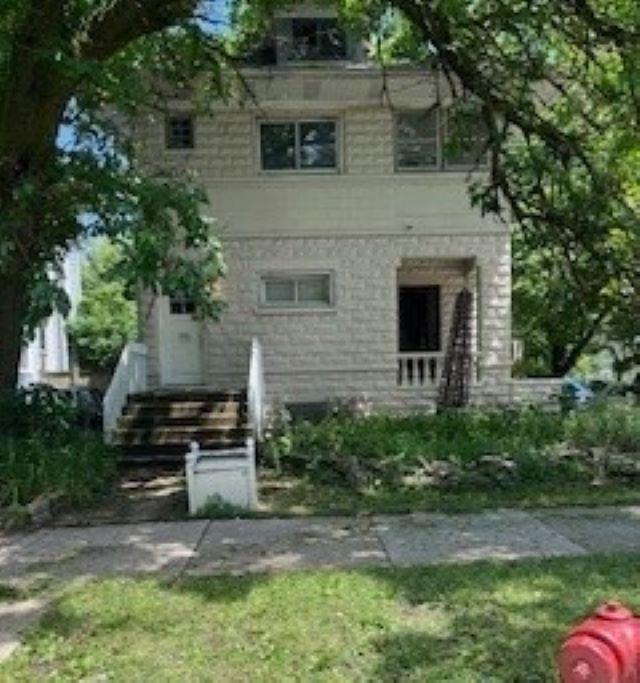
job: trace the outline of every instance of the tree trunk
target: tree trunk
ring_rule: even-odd
[[[22,323],[25,318],[25,314],[27,303],[27,285],[24,279],[16,276],[0,275],[0,395],[12,393],[15,389],[17,384],[22,343]]]

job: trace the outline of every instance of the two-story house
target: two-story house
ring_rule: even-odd
[[[443,376],[457,301],[464,290],[471,304],[458,316],[471,362],[470,400],[479,403],[508,402],[514,397],[511,376],[511,260],[509,227],[472,209],[467,192],[470,173],[484,174],[481,134],[467,128],[464,144],[449,145],[452,100],[445,82],[434,73],[406,65],[384,70],[366,57],[362,46],[343,31],[330,7],[304,3],[276,17],[273,38],[259,52],[257,62],[243,72],[251,96],[243,89],[237,98],[215,104],[210,115],[196,115],[191,101],[176,98],[165,118],[154,114],[135,128],[147,163],[193,172],[209,192],[211,217],[221,238],[227,273],[219,288],[227,307],[218,321],[201,321],[194,314],[193,303],[182,298],[144,296],[140,303],[148,389],[179,392],[189,388],[212,391],[245,388],[252,339],[262,342],[267,401],[311,403],[366,396],[374,405],[385,408],[416,408],[434,405]]]

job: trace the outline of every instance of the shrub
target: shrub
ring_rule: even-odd
[[[314,425],[306,422],[289,426],[273,435],[265,445],[266,457],[288,471],[309,473],[313,476],[337,480],[365,480],[395,483],[433,461],[448,461],[465,468],[487,455],[522,458],[529,456],[527,471],[531,473],[536,469],[530,460],[542,453],[552,444],[563,440],[562,416],[531,409],[517,411],[475,411],[401,417],[380,415],[357,419],[338,416],[328,418]]]
[[[78,416],[77,410],[65,395],[50,387],[38,386],[32,388],[19,390],[12,396],[0,395],[0,432],[4,437],[11,436],[17,438],[38,435],[42,435],[48,438],[58,438],[63,437],[70,432],[76,423]]]
[[[16,392],[14,396],[4,396],[0,401],[0,507],[25,505],[41,494],[60,494],[69,502],[75,504],[87,503],[98,492],[104,489],[115,473],[116,458],[113,450],[103,444],[101,434],[90,431],[87,427],[96,415],[87,416],[87,405],[80,405],[73,394],[44,386],[39,386]]]
[[[68,435],[67,439],[48,441],[39,436],[0,439],[0,506],[25,505],[41,494],[60,493],[71,504],[86,504],[98,493],[104,490],[115,474],[116,459],[113,449],[106,446],[99,436],[81,433],[74,436]]]
[[[610,402],[606,404],[600,404],[591,408],[576,412],[567,418],[566,425],[567,440],[574,446],[582,450],[589,450],[593,448],[601,448],[622,453],[640,453],[640,409],[623,403]]]

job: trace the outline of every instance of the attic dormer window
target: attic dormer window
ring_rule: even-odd
[[[291,23],[291,37],[292,41],[289,60],[313,61],[318,60],[337,60],[346,59],[347,53],[346,38],[345,33],[339,25],[337,19],[331,18],[292,18]]]

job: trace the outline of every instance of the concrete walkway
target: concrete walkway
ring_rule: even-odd
[[[455,515],[420,513],[403,516],[382,516],[210,521],[205,520],[47,529],[0,540],[0,583],[18,584],[43,577],[62,580],[123,574],[152,573],[166,577],[311,568],[379,566],[406,566],[491,559],[564,556],[615,552],[640,551],[640,506],[635,507],[581,508],[525,511],[501,510]]]
[[[211,521],[202,520],[76,528],[55,528],[0,538],[0,584],[27,585],[42,579],[58,581],[128,574],[151,574],[172,578],[232,572],[237,573],[336,567],[342,568],[412,566],[491,559],[513,559],[640,551],[640,506],[636,507],[583,508],[528,511],[498,510],[472,514],[451,515],[418,513],[404,516],[387,516]],[[0,603],[0,660],[9,655],[19,643],[20,633],[38,619],[45,605],[39,600]]]

